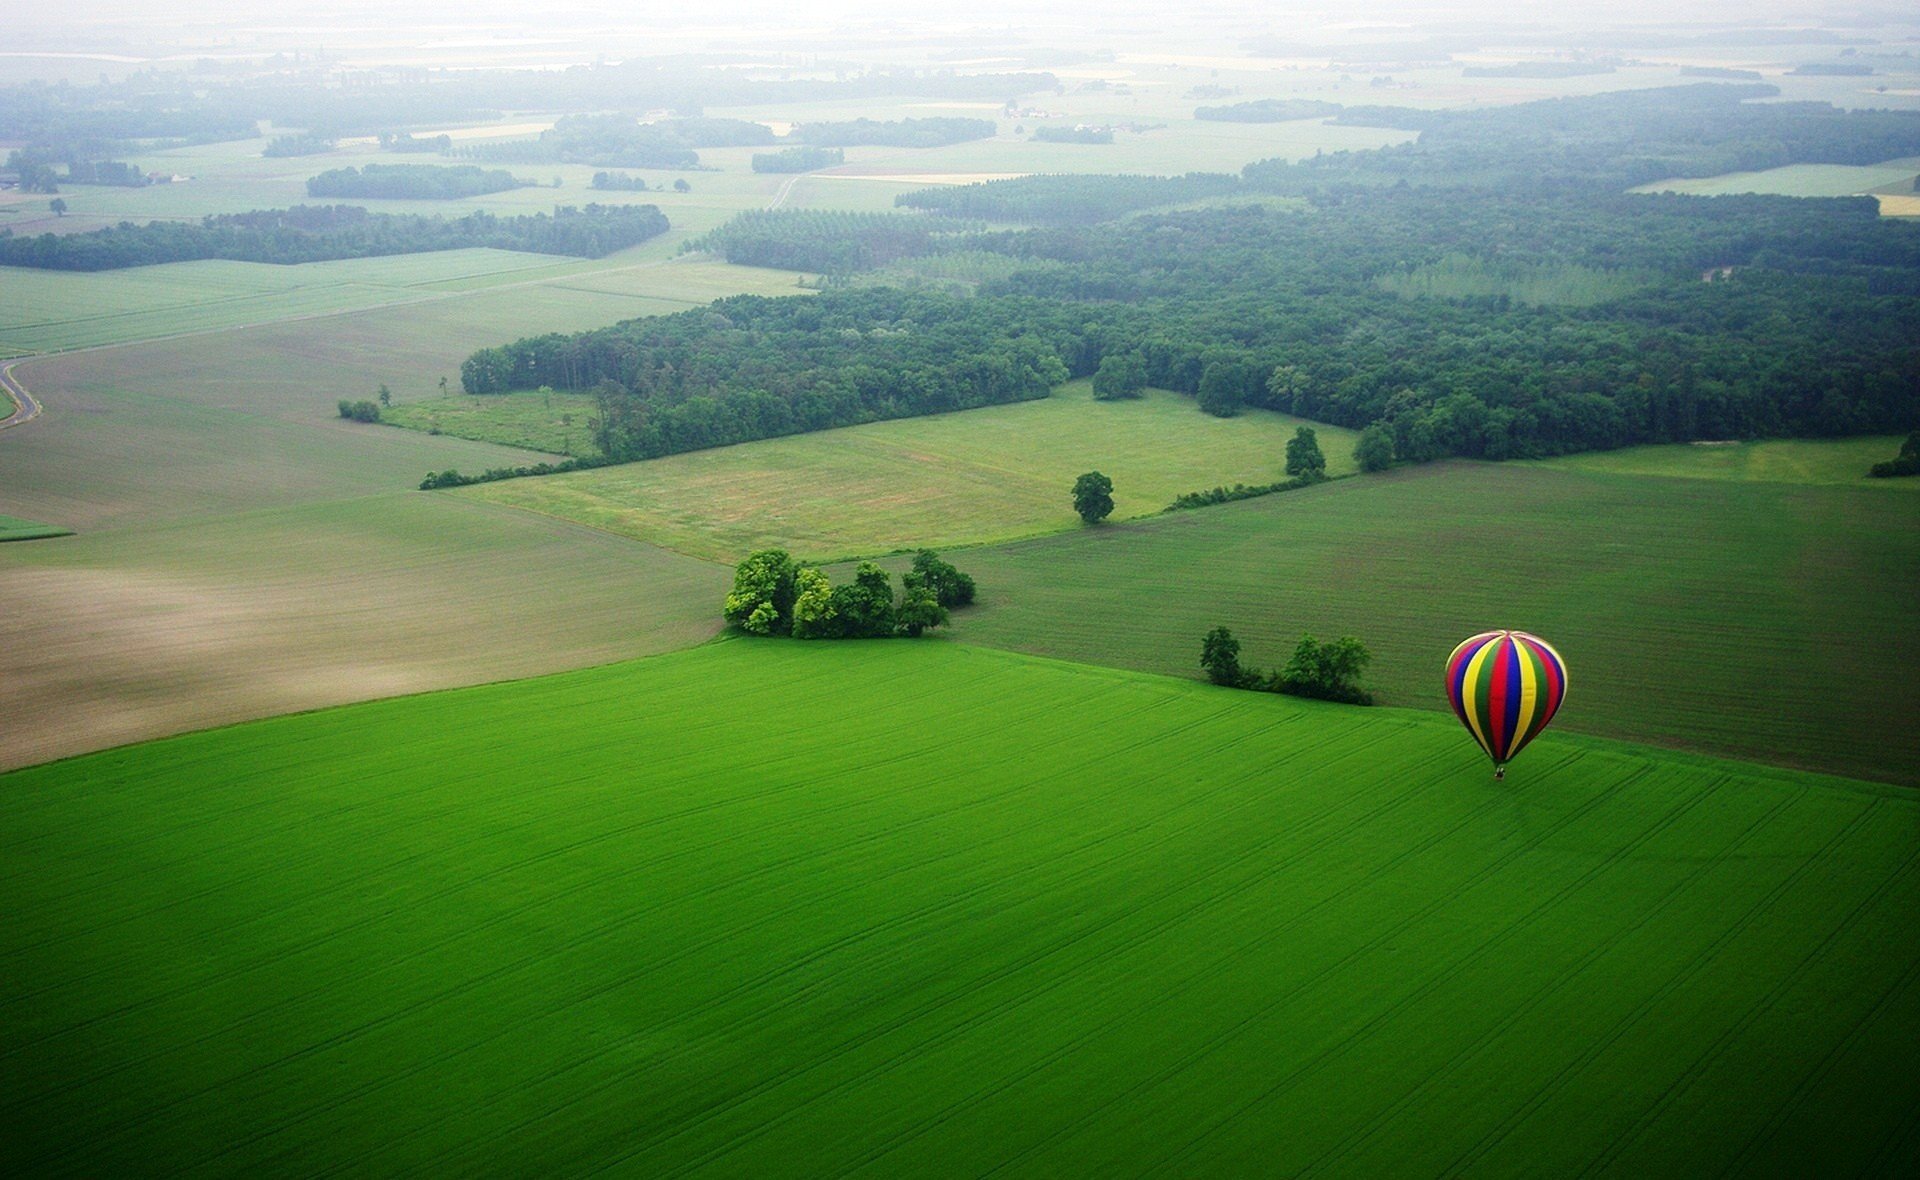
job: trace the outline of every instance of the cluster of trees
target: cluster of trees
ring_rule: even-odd
[[[1241,179],[1226,174],[1190,173],[1183,176],[1089,175],[1043,174],[963,186],[944,186],[900,194],[895,204],[960,218],[1059,226],[1083,225],[1106,221],[1134,211],[1243,192]]]
[[[277,158],[321,154],[333,150],[337,142],[333,136],[309,132],[300,132],[273,137],[262,151],[262,156]]]
[[[751,158],[751,169],[757,173],[802,173],[843,164],[845,159],[844,149],[837,147],[796,146],[769,153],[755,153]]]
[[[340,418],[366,423],[376,423],[380,421],[381,413],[381,405],[371,400],[353,400],[341,399],[337,404]]]
[[[309,196],[328,198],[403,199],[427,199],[450,200],[532,186],[535,182],[517,178],[505,170],[485,170],[471,165],[369,164],[362,168],[350,167],[328,170],[308,179],[306,186]]]
[[[1286,665],[1274,672],[1265,674],[1240,665],[1240,645],[1227,628],[1218,625],[1203,638],[1201,665],[1212,682],[1221,686],[1272,692],[1359,705],[1372,705],[1372,695],[1359,682],[1371,657],[1369,651],[1358,639],[1348,636],[1323,644],[1304,634]]]
[[[411,200],[450,201],[519,188],[532,188],[533,180],[522,180],[504,169],[477,169],[472,165],[437,165],[433,163],[371,163],[362,169],[331,169],[307,180],[307,196],[318,198],[368,198],[372,200]]]
[[[598,171],[591,178],[590,186],[596,190],[615,191],[650,191],[646,179],[622,172]]]
[[[1906,437],[1896,457],[1892,460],[1874,464],[1869,471],[1870,477],[1881,478],[1913,476],[1920,475],[1920,430],[1915,430]]]
[[[821,147],[880,146],[930,148],[993,137],[998,131],[993,120],[962,117],[928,117],[886,121],[861,118],[849,121],[804,123],[793,128],[789,138],[808,145]]]
[[[157,222],[137,226],[129,223],[81,234],[16,237],[0,229],[0,265],[91,271],[200,259],[227,259],[281,264],[480,247],[599,258],[665,232],[669,223],[655,206],[587,206],[584,210],[562,205],[551,216],[539,214],[502,218],[481,211],[456,219],[372,213],[357,206],[307,206],[205,217],[199,223]]]
[[[676,117],[647,123],[627,114],[583,114],[564,116],[535,139],[454,147],[452,155],[497,162],[590,164],[601,167],[694,169],[701,165],[695,148],[769,145],[777,139],[766,124],[730,118]]]
[[[1036,129],[1033,136],[1034,142],[1101,145],[1115,143],[1114,131],[1110,128],[1078,127],[1041,127]]]
[[[149,183],[146,174],[136,166],[123,162],[108,160],[77,160],[69,162],[65,179],[68,183],[124,187],[143,187]]]
[[[755,552],[737,566],[734,584],[723,605],[723,617],[749,634],[814,639],[916,637],[949,621],[949,611],[972,603],[976,590],[974,580],[926,549],[919,550],[903,580],[903,594],[896,600],[888,572],[872,562],[859,563],[852,583],[834,587],[824,570],[797,563],[784,549]]]
[[[377,138],[379,147],[383,150],[399,153],[442,153],[450,150],[453,142],[451,136],[444,133],[432,136],[418,137],[406,132],[381,132]]]
[[[1344,109],[1342,104],[1311,99],[1275,99],[1271,98],[1212,107],[1203,106],[1195,109],[1194,117],[1199,120],[1251,123],[1272,123],[1329,117],[1338,114]]]
[[[1063,327],[1046,321],[1060,311],[1033,300],[980,301],[936,293],[882,288],[786,298],[739,296],[676,315],[642,318],[576,335],[547,335],[477,352],[462,365],[463,388],[473,394],[542,386],[593,391],[598,405],[592,431],[604,455],[634,459],[825,428],[1044,397],[1070,374],[1047,334]],[[1026,306],[1031,317],[1009,313]]]
[[[816,210],[763,210],[744,213],[690,243],[688,248],[714,252],[732,263],[840,275],[876,268],[903,258],[920,256],[932,252],[940,240],[968,227],[957,223],[917,215]]]

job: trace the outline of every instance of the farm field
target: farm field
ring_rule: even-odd
[[[671,552],[485,505],[404,492],[189,518],[0,549],[0,585],[9,607],[0,617],[0,677],[14,716],[31,720],[0,729],[0,767],[15,767],[108,745],[243,719],[395,694],[584,666],[697,644],[713,636],[732,571]]]
[[[1540,466],[1451,463],[1341,481],[1293,493],[968,552],[958,563],[980,581],[980,604],[955,631],[964,641],[1129,668],[1197,676],[1201,636],[1225,624],[1243,641],[1243,662],[1266,669],[1284,664],[1300,634],[1360,636],[1375,656],[1368,678],[1384,703],[1443,710],[1439,666],[1458,639],[1495,626],[1531,630],[1550,638],[1570,662],[1572,692],[1555,726],[1920,786],[1920,702],[1908,684],[1920,652],[1920,499],[1884,488],[1646,477]]]
[[[1640,187],[1636,192],[1673,192],[1706,196],[1740,193],[1754,193],[1804,197],[1839,197],[1861,194],[1899,182],[1911,183],[1920,172],[1920,159],[1898,159],[1874,165],[1798,164],[1756,172],[1741,172],[1706,178],[1665,180]]]
[[[0,542],[32,540],[69,535],[71,530],[68,530],[0,514]]]
[[[1873,464],[1894,458],[1903,442],[1902,436],[1859,436],[1832,440],[1779,439],[1727,444],[1683,444],[1635,447],[1569,456],[1546,461],[1545,466],[1574,471],[1682,478],[1848,486],[1910,492],[1920,489],[1920,480],[1874,479],[1866,474]]]
[[[95,274],[0,267],[0,279],[11,296],[0,309],[0,347],[15,353],[60,351],[364,310],[404,303],[486,293],[490,288],[540,289],[535,299],[572,299],[608,320],[682,309],[741,292],[786,293],[796,289],[796,275],[699,259],[677,260],[659,243],[649,243],[596,261],[486,249],[309,263],[288,266],[216,260],[162,264]]]
[[[1301,420],[1259,410],[1222,420],[1199,412],[1190,398],[1159,390],[1133,401],[1095,402],[1086,380],[1069,383],[1044,400],[788,437],[557,476],[486,484],[451,493],[554,515],[712,559],[734,561],[755,549],[777,545],[814,560],[916,547],[990,542],[1079,526],[1068,493],[1078,474],[1096,468],[1115,480],[1115,520],[1158,513],[1180,494],[1235,482],[1266,483],[1284,479],[1285,446]],[[1317,425],[1331,475],[1352,471],[1353,432]]]
[[[1449,717],[1345,708],[932,642],[816,644],[734,641],[605,669],[277,719],[37,768],[0,778],[1,897],[0,1039],[10,1172],[502,1171],[565,1174],[624,1164],[654,1174],[932,1174],[1548,1174],[1689,1175],[1723,1167],[1804,1174],[1904,1174],[1920,1163],[1911,1059],[1920,1048],[1919,803],[1907,793],[1549,732],[1500,784]]]

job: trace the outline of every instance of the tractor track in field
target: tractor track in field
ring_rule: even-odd
[[[0,422],[0,430],[21,425],[36,418],[42,413],[43,407],[34,397],[12,374],[13,368],[27,358],[23,357],[0,362],[0,388],[4,390],[15,407],[12,413]]]

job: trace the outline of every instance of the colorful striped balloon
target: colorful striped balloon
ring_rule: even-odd
[[[1568,681],[1565,664],[1553,647],[1535,635],[1516,631],[1492,631],[1473,636],[1455,648],[1446,665],[1446,694],[1457,716],[1496,765],[1496,778],[1504,775],[1505,765],[1547,726],[1564,700]]]

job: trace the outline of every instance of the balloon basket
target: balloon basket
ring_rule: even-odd
[[[1494,776],[1496,780],[1504,780],[1505,769],[1504,765],[1500,765],[1495,768]]]

